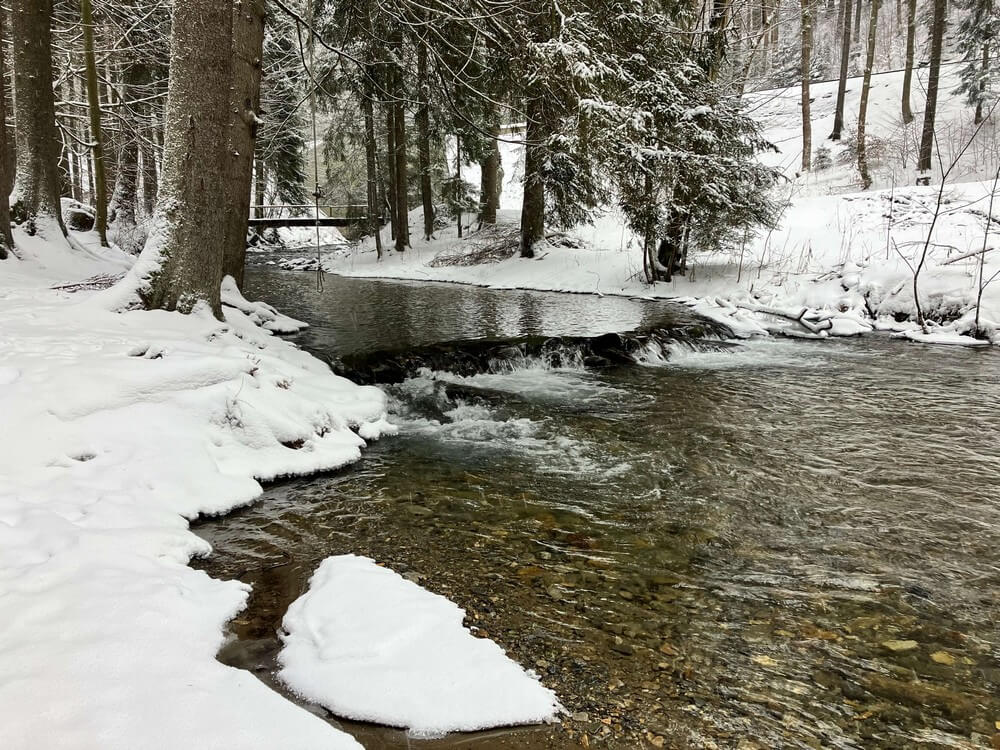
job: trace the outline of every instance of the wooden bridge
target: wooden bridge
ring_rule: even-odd
[[[249,227],[272,228],[287,227],[344,227],[368,223],[367,206],[353,205],[319,206],[320,216],[300,215],[307,212],[312,215],[316,208],[312,203],[301,205],[273,205],[251,206],[252,213],[248,223]]]

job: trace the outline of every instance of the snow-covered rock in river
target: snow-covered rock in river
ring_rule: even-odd
[[[293,603],[284,617],[280,678],[298,694],[346,718],[406,728],[415,736],[437,736],[448,732],[551,721],[561,709],[554,693],[512,660],[491,640],[476,637],[463,626],[464,611],[445,597],[433,593],[364,557],[345,555],[326,558],[311,578],[309,591]]]

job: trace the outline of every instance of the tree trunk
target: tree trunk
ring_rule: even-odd
[[[879,0],[871,0],[871,8],[866,56],[857,132],[857,139],[858,166],[861,176],[863,189],[867,190],[872,184],[867,160],[866,143],[866,120],[872,73],[874,62],[879,5]]]
[[[707,39],[708,77],[714,80],[718,75],[726,56],[727,48],[727,28],[729,12],[729,0],[712,0],[712,9],[708,27]]]
[[[921,173],[916,184],[929,185],[930,181],[931,161],[935,131],[935,121],[937,98],[939,83],[944,31],[946,23],[947,0],[934,0],[934,8],[931,35],[931,50],[927,89],[921,140],[919,151],[918,170]]]
[[[775,0],[771,20],[771,38],[770,40],[772,48],[777,48],[779,41],[779,30],[781,18],[780,16],[781,6],[781,0]]]
[[[214,0],[186,0],[176,3],[173,10],[168,97],[165,119],[165,143],[160,189],[152,229],[139,263],[153,268],[138,291],[145,306],[189,313],[206,304],[216,317],[221,318],[220,289],[223,265],[223,187],[228,171],[227,138],[219,136],[226,133],[229,125],[228,109],[231,74],[232,5]]]
[[[853,40],[856,44],[860,38],[862,12],[862,0],[856,0],[854,22]],[[875,2],[875,0],[870,0],[870,2]]]
[[[10,153],[12,144],[6,125],[7,119],[7,81],[5,13],[0,8],[0,189],[2,193],[0,197],[0,260],[7,259],[14,249],[14,244],[10,222],[10,207],[6,197],[9,193],[12,184],[11,173],[12,162]]]
[[[520,255],[524,258],[534,258],[534,245],[544,238],[545,200],[544,178],[542,172],[544,157],[544,148],[543,143],[546,137],[543,106],[540,98],[534,97],[528,99],[526,105],[526,114],[524,183],[520,231]]]
[[[981,70],[982,78],[979,85],[979,94],[977,98],[975,111],[974,124],[979,125],[983,120],[983,102],[986,92],[986,82],[985,78],[986,74],[989,69],[990,57],[990,49],[989,44],[982,44]]]
[[[11,197],[14,220],[21,224],[29,235],[36,234],[50,240],[67,235],[61,214],[58,164],[60,143],[56,127],[51,46],[51,0],[13,0],[10,15],[11,24],[12,62],[15,96],[14,105],[17,163],[15,183]]]
[[[154,213],[158,189],[158,183],[156,157],[156,145],[152,140],[155,134],[151,131],[143,134],[140,146],[142,162],[142,183],[143,209],[146,216],[150,216]]]
[[[225,213],[223,257],[223,275],[232,276],[238,287],[242,290],[246,254],[248,222],[250,210],[253,175],[253,160],[259,119],[263,45],[266,9],[263,0],[238,0],[234,5],[229,124],[229,167],[225,187]]]
[[[500,177],[500,155],[498,139],[499,129],[495,112],[492,112],[491,131],[492,141],[485,157],[481,163],[480,212],[480,225],[495,225],[497,221],[497,214],[501,192]]]
[[[811,0],[800,0],[801,14],[801,108],[803,146],[802,150],[801,167],[802,171],[809,171],[811,167],[811,127],[810,104],[810,76],[812,40],[812,9],[810,5]]]
[[[431,172],[429,105],[429,88],[427,66],[427,49],[425,44],[418,40],[417,45],[418,106],[415,117],[417,129],[418,164],[420,176],[420,188],[423,218],[423,231],[425,240],[430,240],[434,231],[434,213]]]
[[[147,79],[146,71],[141,65],[134,63],[127,66],[122,73],[124,107],[120,108],[122,120],[127,125],[119,140],[118,168],[117,177],[110,203],[111,209],[109,220],[115,223],[117,244],[125,251],[133,253],[141,252],[143,241],[137,229],[139,158],[139,123],[134,109],[137,105],[133,103],[140,95],[141,86]]]
[[[375,129],[373,100],[368,92],[361,96],[361,105],[365,127],[366,179],[367,215],[368,213],[367,231],[374,235],[378,259],[383,258],[383,250],[381,238],[380,204],[378,195],[377,146]],[[368,74],[371,75],[371,67]]]
[[[902,118],[904,123],[910,123],[914,118],[911,108],[911,86],[913,70],[915,43],[916,15],[917,8],[915,0],[907,0],[907,10],[908,14],[907,23],[905,63],[902,96]]]
[[[842,134],[846,93],[846,85],[848,74],[851,44],[852,0],[842,0],[843,14],[843,26],[841,34],[841,53],[838,88],[836,104],[834,124],[830,139],[839,141]],[[856,0],[859,4],[861,0]]]
[[[410,244],[408,218],[408,196],[407,149],[404,102],[405,94],[403,90],[402,71],[400,66],[394,63],[392,72],[393,86],[392,90],[394,98],[392,103],[394,132],[394,184],[396,192],[396,208],[398,223],[395,240],[395,250],[402,253]],[[393,40],[394,49],[398,57],[402,54],[402,34],[398,31]]]
[[[397,193],[395,187],[395,138],[394,109],[391,103],[386,103],[385,108],[386,130],[386,156],[384,162],[386,166],[385,171],[385,191],[386,201],[389,208],[390,232],[391,239],[395,240],[399,225],[397,199]]]
[[[463,221],[462,200],[464,196],[464,191],[462,175],[462,154],[461,139],[460,135],[456,133],[456,155],[455,192],[457,227],[457,238],[463,238]]]
[[[84,54],[86,71],[89,117],[91,133],[91,144],[95,169],[96,205],[96,217],[95,228],[98,233],[101,245],[108,247],[107,232],[108,217],[107,184],[105,180],[104,144],[101,126],[101,108],[95,52],[91,0],[80,0],[81,20],[83,31]]]

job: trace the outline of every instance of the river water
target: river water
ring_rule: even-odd
[[[371,748],[426,747],[513,748],[612,747],[828,748],[1000,747],[1000,352],[923,347],[875,336],[831,342],[755,340],[726,351],[678,349],[666,364],[587,369],[565,357],[558,369],[531,359],[499,363],[492,372],[464,377],[428,370],[388,388],[401,434],[373,445],[359,464],[340,473],[274,485],[251,507],[194,526],[216,551],[198,564],[219,578],[239,577],[255,586],[249,608],[233,624],[234,637],[219,659],[253,671],[272,686],[281,616],[323,557],[350,552],[367,555],[461,604],[475,624],[558,692],[570,715],[560,724],[412,742],[402,732],[327,718]],[[264,299],[313,325],[297,340],[320,357],[481,337],[598,334],[665,320],[690,323],[690,316],[667,303],[326,277],[322,293],[309,273],[251,271],[248,297]]]

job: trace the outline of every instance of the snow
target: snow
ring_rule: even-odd
[[[457,282],[484,286],[673,299],[689,304],[700,313],[729,325],[737,336],[778,335],[818,338],[861,335],[881,330],[919,332],[925,341],[942,341],[945,334],[973,341],[980,258],[984,258],[983,279],[1000,274],[996,225],[985,231],[994,186],[990,164],[997,164],[996,123],[990,120],[957,163],[943,193],[942,210],[930,232],[939,187],[915,187],[914,130],[921,121],[922,85],[915,83],[912,98],[915,122],[904,126],[899,118],[902,72],[890,72],[873,76],[868,132],[880,145],[871,151],[876,190],[861,193],[856,168],[845,161],[846,137],[854,130],[861,78],[848,79],[845,143],[822,141],[832,128],[836,81],[812,85],[814,144],[829,146],[835,166],[796,176],[802,150],[798,86],[747,95],[748,111],[761,121],[766,135],[780,150],[760,157],[785,173],[790,180],[777,189],[786,208],[778,226],[749,234],[742,246],[692,254],[688,274],[650,287],[643,279],[640,243],[613,210],[598,216],[592,224],[573,229],[561,240],[541,244],[533,261],[515,257],[524,152],[516,138],[500,145],[505,178],[498,228],[480,231],[472,223],[460,241],[454,225],[440,231],[429,243],[411,228],[423,225],[419,209],[410,215],[412,249],[377,260],[371,240],[324,254],[323,269],[343,275]],[[952,91],[957,82],[957,65],[944,65],[937,128],[946,167],[972,135],[971,112]],[[985,287],[980,314],[980,330],[994,343],[1000,343],[1000,279]],[[918,293],[925,317],[940,328],[931,339],[917,325],[912,279],[928,238],[926,262],[919,277]],[[472,256],[507,240],[508,250],[474,263]],[[464,169],[466,178],[478,183],[478,166],[470,165]],[[916,74],[923,81],[926,69]]]
[[[384,394],[333,375],[326,365],[259,326],[282,330],[292,324],[269,307],[248,302],[228,287],[224,323],[204,313],[110,312],[107,294],[92,288],[121,275],[133,260],[117,251],[100,249],[89,234],[50,244],[14,233],[22,259],[0,263],[0,423],[0,690],[0,747],[9,750],[45,748],[330,748],[358,747],[354,740],[270,690],[249,673],[222,665],[215,659],[228,621],[245,606],[249,588],[238,581],[216,581],[186,565],[190,558],[211,551],[187,526],[190,519],[252,502],[261,492],[259,481],[338,468],[359,458],[366,441],[390,432]],[[66,286],[92,276],[95,283]]]
[[[476,637],[463,626],[464,611],[447,599],[431,592],[364,557],[345,555],[326,558],[311,578],[309,590],[290,606],[285,616],[280,678],[301,696],[348,718],[408,728],[413,737],[434,737],[453,731],[469,731],[498,726],[552,721],[561,709],[554,693],[509,658],[495,642]]]

